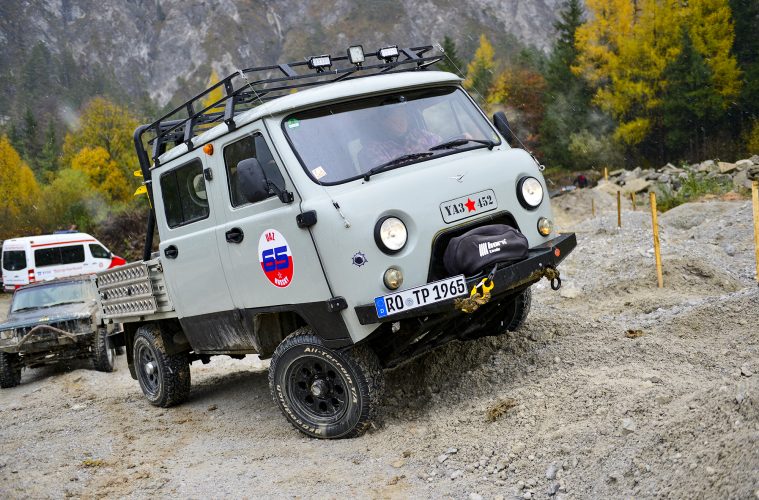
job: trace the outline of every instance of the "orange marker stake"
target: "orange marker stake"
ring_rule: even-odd
[[[604,167],[604,180],[608,181],[608,168],[606,167]]]
[[[591,198],[591,205],[592,217],[595,218],[596,214],[596,212],[594,198]]]
[[[755,180],[752,183],[753,218],[754,226],[755,259],[756,263],[756,279],[759,284],[759,181]]]
[[[618,222],[618,226],[620,229],[622,225],[621,222],[621,191],[617,191],[617,202]]]
[[[635,193],[633,192],[630,193],[630,198],[632,206],[633,211],[636,211],[636,202]]]
[[[663,277],[661,256],[657,214],[656,201],[656,196],[654,192],[650,192],[650,200],[652,215],[652,222],[654,241],[654,245],[656,265],[658,284],[658,288],[663,288]]]

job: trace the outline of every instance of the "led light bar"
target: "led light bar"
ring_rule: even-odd
[[[324,71],[324,69],[332,67],[332,63],[330,55],[322,55],[320,56],[316,56],[309,58],[308,65],[310,69],[315,69],[319,72]]]
[[[361,64],[365,61],[365,57],[362,45],[356,45],[354,46],[350,46],[347,51],[349,59],[351,63],[357,66],[361,66]]]
[[[399,55],[399,51],[397,45],[392,45],[394,46],[390,46],[382,48],[378,51],[378,57],[386,62],[392,62],[398,59]]]

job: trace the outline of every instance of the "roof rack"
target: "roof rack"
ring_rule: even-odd
[[[135,134],[135,143],[139,150],[142,145],[142,135],[147,132],[154,136],[147,141],[152,147],[152,158],[157,167],[159,156],[165,152],[167,144],[177,145],[185,143],[189,152],[199,145],[193,143],[193,136],[221,122],[226,123],[231,131],[236,128],[235,115],[268,101],[285,95],[293,90],[378,74],[424,69],[440,60],[441,55],[427,55],[434,47],[426,46],[403,48],[393,46],[380,49],[373,53],[364,53],[361,48],[361,61],[355,63],[352,55],[333,57],[328,55],[312,57],[304,61],[243,69],[231,74],[148,125],[141,126]],[[220,87],[225,94],[222,98],[204,106],[200,103]],[[368,58],[375,58],[380,62],[369,64]]]

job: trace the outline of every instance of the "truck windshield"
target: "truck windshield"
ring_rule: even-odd
[[[306,171],[313,180],[325,185],[334,185],[360,178],[381,169],[399,167],[464,150],[500,144],[500,138],[487,120],[461,89],[453,86],[404,91],[339,103],[288,115],[283,121],[283,129]]]
[[[91,288],[91,283],[83,281],[78,281],[74,282],[66,282],[41,286],[18,290],[14,293],[11,311],[13,312],[30,309],[47,308],[64,304],[84,302],[92,297],[89,291]]]

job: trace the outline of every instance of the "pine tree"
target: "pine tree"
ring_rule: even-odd
[[[40,172],[45,179],[49,178],[54,172],[58,170],[58,161],[60,154],[60,146],[57,139],[56,128],[57,125],[53,119],[49,119],[45,136],[45,140],[37,160]]]
[[[474,91],[483,103],[487,102],[488,95],[493,81],[495,65],[493,47],[484,34],[480,36],[479,45],[472,60],[467,67],[467,77],[463,84],[466,89]]]
[[[753,124],[759,120],[759,36],[757,36],[757,26],[759,26],[759,3],[755,0],[730,0],[730,4],[733,14],[735,38],[733,48],[739,67],[743,73],[743,80],[744,84],[734,113],[737,118],[734,125],[739,127],[751,137],[759,137],[759,128]],[[749,149],[749,153],[754,154],[758,152],[756,147]]]
[[[688,30],[683,29],[682,48],[679,54],[665,69],[662,76],[667,82],[667,86],[661,97],[662,127],[661,134],[663,138],[666,158],[698,160],[702,155],[702,148],[706,134],[715,129],[724,113],[721,96],[712,85],[712,71],[704,58],[695,48]]]
[[[443,59],[437,63],[437,68],[442,71],[450,72],[457,75],[466,76],[465,73],[466,67],[457,54],[457,50],[455,42],[450,37],[446,35],[443,40],[442,47],[444,54]]]
[[[31,167],[36,174],[38,171],[37,159],[41,150],[41,142],[39,135],[39,127],[36,119],[30,108],[27,107],[23,117],[23,125],[21,133],[21,139],[23,146],[23,158]]]

